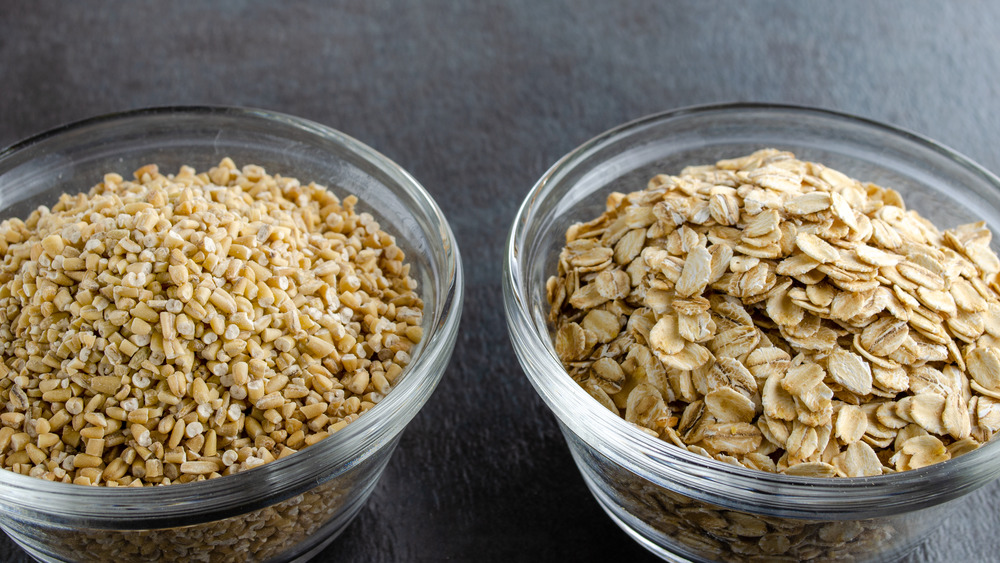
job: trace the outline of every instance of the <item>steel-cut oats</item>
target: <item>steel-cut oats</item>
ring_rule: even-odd
[[[799,161],[790,153],[767,149],[739,158],[686,168],[678,176],[656,175],[641,192],[610,194],[604,215],[569,228],[557,272],[547,283],[556,351],[571,376],[602,405],[650,434],[694,452],[748,468],[806,476],[869,476],[923,467],[975,449],[1000,429],[1000,301],[997,279],[1000,261],[989,247],[991,234],[982,221],[941,231],[906,205],[895,190],[857,181],[821,164]]]
[[[237,166],[228,158],[204,174],[184,165],[175,175],[162,175],[154,164],[136,170],[134,182],[110,173],[87,194],[63,195],[52,208],[40,207],[25,220],[7,219],[0,226],[0,467],[23,474],[77,484],[117,486],[161,485],[224,476],[285,457],[338,431],[381,400],[409,361],[412,348],[421,340],[422,303],[402,251],[369,213],[356,213],[354,195],[341,200],[321,186],[267,173],[258,165]]]

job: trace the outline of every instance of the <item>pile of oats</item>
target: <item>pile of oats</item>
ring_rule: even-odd
[[[997,283],[1000,260],[989,248],[991,233],[982,222],[942,231],[906,206],[897,191],[856,180],[820,164],[800,161],[789,153],[768,148],[744,157],[684,169],[679,176],[656,175],[643,191],[610,194],[604,215],[569,228],[556,275],[547,284],[556,351],[571,376],[602,405],[649,433],[684,448],[733,464],[766,471],[809,476],[869,476],[923,467],[974,450],[1000,428],[1000,300]]]
[[[228,158],[205,173],[184,165],[177,174],[163,175],[154,164],[136,170],[134,182],[110,173],[87,194],[63,195],[52,208],[38,208],[25,220],[7,219],[0,227],[0,468],[50,480],[89,485],[124,486],[165,485],[225,476],[290,455],[340,430],[382,399],[410,360],[410,353],[421,339],[422,303],[402,251],[369,213],[356,213],[356,196],[339,199],[323,186],[271,174],[255,164],[239,168]]]

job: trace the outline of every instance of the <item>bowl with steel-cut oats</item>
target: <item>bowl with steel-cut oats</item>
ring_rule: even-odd
[[[3,530],[32,556],[43,561],[277,562],[307,559],[334,539],[361,509],[390,458],[402,432],[439,383],[455,342],[463,289],[460,259],[451,230],[436,204],[414,178],[376,151],[337,131],[290,116],[240,108],[154,108],[87,120],[35,137],[0,153],[0,506]]]
[[[911,133],[850,116],[810,108],[737,104],[687,109],[647,117],[602,134],[562,158],[537,182],[517,215],[508,242],[504,276],[505,303],[510,336],[525,373],[559,423],[582,477],[601,506],[623,530],[661,558],[701,561],[892,561],[911,551],[946,516],[961,509],[964,497],[1000,475],[1000,459],[993,435],[1000,427],[1000,267],[992,234],[1000,223],[1000,179],[960,155]]]

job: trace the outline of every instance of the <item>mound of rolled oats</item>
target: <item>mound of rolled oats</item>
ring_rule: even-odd
[[[868,476],[923,467],[971,451],[990,439],[1000,426],[1000,303],[997,280],[1000,260],[989,248],[991,233],[982,222],[942,231],[906,206],[896,190],[859,182],[821,164],[799,161],[790,153],[767,149],[744,157],[684,169],[679,176],[657,175],[643,191],[610,194],[604,215],[569,228],[557,272],[547,283],[556,350],[570,375],[601,404],[651,434],[682,447],[733,464],[766,471],[811,476]]]
[[[88,485],[135,486],[184,482],[227,475],[287,456],[341,429],[382,399],[410,359],[410,352],[421,338],[422,303],[402,251],[369,213],[355,213],[356,196],[339,199],[323,187],[269,174],[254,164],[239,169],[226,158],[217,167],[200,174],[185,165],[176,175],[162,175],[154,164],[138,169],[132,182],[110,173],[87,194],[63,195],[54,207],[35,210],[27,220],[8,219],[0,227],[0,468],[47,479]]]

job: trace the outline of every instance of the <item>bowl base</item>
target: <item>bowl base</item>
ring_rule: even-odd
[[[295,551],[291,553],[287,552],[275,558],[270,559],[265,563],[305,563],[314,557],[341,535],[362,509],[374,488],[377,480],[345,507],[343,511],[317,531],[311,538],[296,547]],[[62,559],[57,559],[33,548],[24,542],[20,541],[15,534],[7,535],[34,560],[40,563],[67,563]]]
[[[616,525],[643,547],[661,559],[673,563],[697,563],[698,560],[690,559],[678,552],[670,550],[653,541],[632,525],[620,517],[614,510],[612,501],[601,489],[599,485],[593,481],[585,471],[580,471],[586,485],[600,506]]]
[[[673,563],[715,563],[714,559],[705,559],[692,554],[685,553],[683,549],[673,550],[669,549],[663,545],[665,539],[662,533],[653,531],[655,539],[643,531],[651,530],[647,525],[637,518],[616,511],[616,506],[613,501],[590,476],[584,467],[577,458],[576,452],[571,450],[574,458],[578,463],[585,483],[599,505],[617,526],[621,529],[630,537],[650,552],[661,559]],[[923,543],[919,541],[899,550],[892,551],[873,557],[869,563],[889,563],[898,561],[916,550]]]
[[[358,496],[352,504],[347,506],[340,514],[315,533],[311,539],[312,545],[296,546],[302,549],[297,553],[285,554],[278,558],[267,561],[267,563],[304,563],[310,560],[325,548],[344,532],[365,505],[378,480],[375,481],[362,494]],[[284,557],[295,557],[289,560]]]
[[[610,508],[601,502],[599,502],[602,508],[609,516],[613,522],[634,540],[653,554],[662,559],[671,563],[694,563],[693,561],[677,553],[667,550],[651,541],[637,531],[632,528],[611,511]]]

